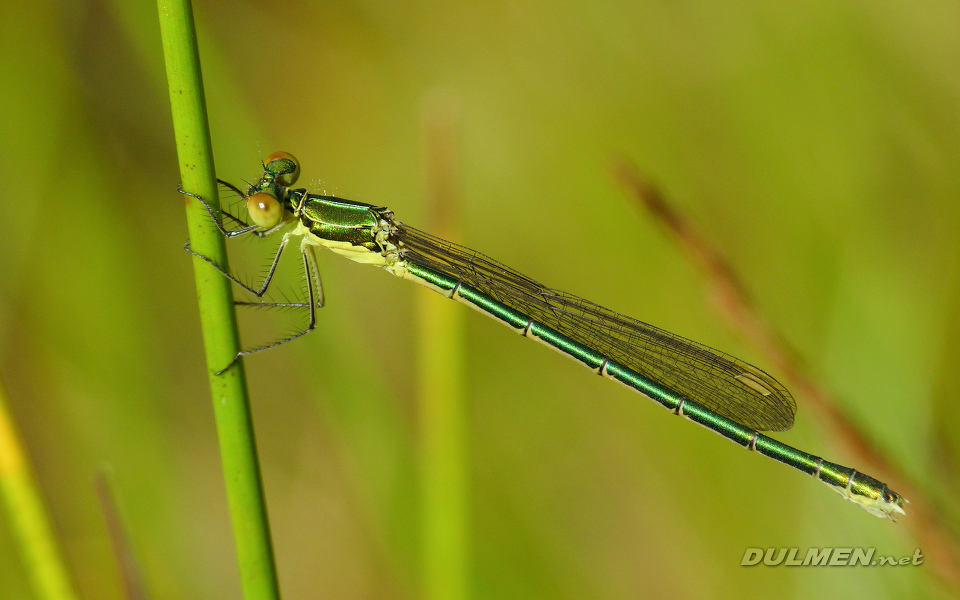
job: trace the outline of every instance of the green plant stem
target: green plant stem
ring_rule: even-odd
[[[468,429],[464,375],[465,308],[430,290],[422,289],[417,296],[419,333],[418,339],[419,423],[421,478],[421,536],[423,563],[423,599],[428,600],[465,600],[470,594],[470,545]],[[426,104],[426,151],[427,183],[432,229],[448,239],[456,239],[458,194],[455,134],[457,118],[451,98],[439,95]]]
[[[28,458],[9,413],[5,393],[0,382],[0,492],[7,517],[0,520],[8,522],[36,598],[43,600],[72,600],[78,598],[62,557],[52,526]]]
[[[230,282],[203,261],[195,258],[194,263],[199,309],[219,441],[244,597],[248,600],[279,598],[279,592],[242,360],[218,377],[215,373],[234,358],[240,347]],[[215,210],[220,210],[192,8],[189,0],[157,0],[174,127],[183,189],[203,196]],[[226,268],[227,262],[224,241],[199,201],[184,195],[191,247]]]
[[[464,315],[460,306],[429,290],[418,290],[419,328],[419,426],[421,458],[421,519],[423,554],[423,597],[428,600],[465,600],[469,595],[469,510],[467,442],[463,376],[464,367],[463,346]]]

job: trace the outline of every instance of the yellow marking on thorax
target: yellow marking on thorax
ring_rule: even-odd
[[[386,266],[390,261],[381,253],[373,251],[363,246],[357,246],[345,241],[326,240],[315,235],[300,221],[291,235],[303,236],[303,243],[328,249],[358,263]]]

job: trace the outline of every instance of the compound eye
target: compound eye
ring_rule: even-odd
[[[265,163],[265,167],[267,171],[274,175],[276,183],[284,187],[292,186],[298,179],[300,172],[300,165],[296,158],[291,154],[284,152],[276,152],[267,157]]]
[[[271,194],[264,192],[260,192],[247,197],[247,209],[252,221],[257,225],[263,228],[269,229],[274,227],[281,222],[283,214],[283,208],[277,199]]]

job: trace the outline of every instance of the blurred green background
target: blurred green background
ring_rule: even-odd
[[[703,280],[658,224],[638,208],[610,171],[614,157],[626,157],[651,177],[736,266],[761,309],[872,440],[918,483],[942,496],[959,491],[960,230],[960,7],[954,1],[672,2],[285,2],[200,0],[195,3],[218,174],[231,182],[257,177],[260,155],[284,149],[301,159],[305,187],[393,208],[400,220],[427,228],[425,133],[436,97],[455,107],[460,241],[544,282],[765,366],[761,355],[725,326],[705,298]],[[200,338],[191,260],[182,249],[186,231],[154,3],[101,0],[90,2],[3,2],[0,83],[0,176],[7,186],[0,246],[0,369],[77,585],[85,598],[121,599],[121,583],[93,482],[98,468],[108,465],[153,598],[238,598],[240,593]],[[907,524],[876,520],[810,479],[700,429],[464,307],[471,513],[470,588],[473,598],[944,597],[929,567],[837,568],[740,567],[746,547],[876,547],[878,555],[908,556],[919,546]],[[327,298],[317,333],[246,361],[281,585],[286,598],[419,598],[416,377],[416,286],[328,253],[320,256]],[[799,396],[797,426],[775,438],[844,464],[850,461]],[[8,528],[0,526],[0,597],[30,597]]]

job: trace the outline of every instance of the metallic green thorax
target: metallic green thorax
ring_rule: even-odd
[[[247,197],[259,193],[267,193],[282,203],[285,210],[300,221],[304,229],[317,238],[329,242],[342,243],[376,252],[384,250],[376,242],[374,229],[384,216],[393,217],[389,210],[367,204],[329,196],[310,194],[304,189],[290,189],[281,183],[285,175],[300,168],[290,157],[272,160],[265,167],[261,178],[248,189]]]
[[[312,235],[325,240],[348,243],[354,246],[361,246],[375,252],[380,251],[374,239],[374,230],[381,218],[382,209],[366,204],[329,196],[306,194],[301,190],[293,190],[290,195],[292,200],[303,204],[299,208],[299,219]]]
[[[367,204],[330,196],[311,194],[304,189],[289,189],[277,183],[277,174],[266,169],[259,181],[249,187],[247,197],[260,192],[267,193],[276,198],[283,204],[285,210],[300,221],[304,228],[312,235],[322,240],[345,243],[375,252],[383,250],[375,242],[374,228],[380,221],[386,209]]]

